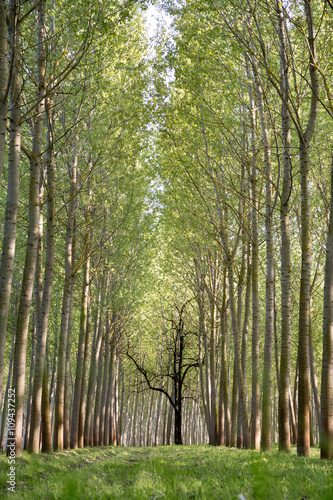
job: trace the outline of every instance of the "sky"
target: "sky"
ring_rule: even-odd
[[[172,22],[172,18],[160,8],[155,5],[150,5],[146,12],[147,28],[149,37],[153,37],[155,33],[157,27],[158,21],[163,22],[166,27],[170,27]]]

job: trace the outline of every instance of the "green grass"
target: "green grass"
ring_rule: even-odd
[[[0,454],[0,498],[25,499],[122,499],[126,500],[163,499],[238,499],[241,494],[247,499],[268,500],[299,500],[304,499],[333,500],[333,462],[319,460],[319,449],[312,450],[312,458],[297,458],[294,449],[290,455],[280,454],[275,450],[270,453],[262,454],[258,452],[205,446],[171,446],[152,448],[117,448],[113,447],[89,448],[66,452],[34,456],[24,454],[22,458],[16,459],[16,493],[7,492],[7,474],[10,468],[5,454]]]

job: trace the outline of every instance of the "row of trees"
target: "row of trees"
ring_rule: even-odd
[[[124,445],[201,443],[269,450],[278,436],[280,450],[288,452],[294,442],[300,455],[310,455],[310,445],[320,439],[321,457],[333,458],[333,384],[332,334],[332,198],[330,188],[331,151],[326,145],[332,136],[331,61],[332,8],[329,2],[309,0],[284,2],[242,1],[159,2],[174,22],[158,25],[153,47],[149,46],[141,2],[109,2],[103,6],[90,2],[63,3],[40,0],[34,4],[12,0],[0,3],[1,127],[2,202],[3,246],[0,270],[0,338],[1,448],[14,441],[19,456],[23,447],[34,453],[93,445]],[[11,389],[15,389],[15,417],[10,402]]]
[[[34,453],[90,444],[117,443],[120,439],[117,427],[119,347],[130,304],[140,300],[140,284],[135,285],[144,269],[147,250],[145,230],[153,216],[147,211],[146,193],[149,183],[142,166],[148,121],[146,108],[148,50],[142,13],[137,10],[139,2],[110,2],[102,6],[93,2],[51,2],[40,0],[35,3],[12,1],[0,4],[1,158],[2,183],[1,192],[3,238],[0,271],[0,391],[2,395],[1,447],[14,443],[19,456],[23,447]],[[11,397],[15,390],[15,408]]]
[[[188,2],[182,4],[166,2],[165,7],[175,17],[170,43],[160,51],[156,71],[170,77],[156,78],[157,93],[161,96],[157,132],[161,154],[156,167],[164,188],[163,198],[165,223],[177,228],[177,235],[172,241],[186,274],[186,280],[198,305],[199,351],[201,338],[206,373],[201,373],[202,396],[210,443],[235,443],[238,422],[238,444],[247,447],[271,449],[274,387],[278,387],[279,450],[289,451],[291,442],[297,442],[298,455],[310,455],[312,417],[321,431],[320,444],[322,457],[332,458],[332,420],[333,398],[331,232],[332,209],[330,191],[331,150],[329,146],[332,130],[330,39],[333,12],[329,2],[305,0],[301,2]],[[234,347],[229,346],[229,331]],[[321,373],[321,385],[316,373]],[[248,354],[251,341],[251,360]]]

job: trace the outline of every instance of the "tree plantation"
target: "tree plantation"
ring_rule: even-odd
[[[320,447],[320,458],[333,459],[333,3],[329,0],[162,0],[154,2],[129,0],[36,0],[0,0],[0,220],[2,249],[0,267],[0,447],[4,456],[19,458],[24,450],[34,454],[101,446],[144,447],[161,445],[202,444],[267,451],[276,443],[280,451],[289,453],[295,444],[299,456],[311,456],[311,447]]]

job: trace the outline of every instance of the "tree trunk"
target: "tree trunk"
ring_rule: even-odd
[[[111,416],[111,412],[113,393],[114,388],[113,385],[115,353],[114,339],[115,335],[115,315],[113,315],[112,320],[112,332],[110,338],[110,343],[109,352],[110,350],[109,359],[109,364],[107,376],[106,395],[105,409],[104,422],[104,445],[109,445],[110,429],[111,421],[110,423]]]
[[[20,57],[19,36],[17,28],[18,14],[15,0],[11,0],[9,4],[10,9],[9,22],[9,36],[12,70],[12,78],[10,90],[10,134],[8,148],[8,176],[6,210],[4,223],[1,262],[0,267],[0,407],[1,405],[5,354],[6,336],[8,315],[12,281],[15,251],[19,192],[20,170],[19,171],[21,146],[21,86],[19,73]],[[1,35],[3,21],[2,16],[5,15],[4,6],[5,2],[1,1],[0,10],[0,59],[4,42],[7,46],[7,37]],[[0,111],[0,122],[1,120],[1,109]]]
[[[41,424],[42,432],[42,452],[47,453],[52,453],[52,430],[50,412],[48,384],[47,371],[46,364],[44,362],[43,386],[42,391],[42,409],[41,414],[42,420]]]
[[[315,364],[314,354],[313,347],[312,336],[311,317],[310,319],[309,342],[309,347],[310,367],[310,371],[311,385],[313,400],[313,405],[317,423],[320,428],[320,423],[321,419],[320,414],[320,405],[318,389],[317,378]]]
[[[237,320],[235,303],[234,290],[233,261],[232,263],[229,259],[228,264],[229,292],[230,306],[234,345],[234,351],[236,374],[239,393],[239,410],[241,410],[243,431],[243,444],[244,448],[248,448],[250,445],[250,441],[247,410],[246,399],[246,393],[241,361],[240,343],[239,332],[237,326]]]
[[[71,449],[77,449],[79,445],[79,426],[80,408],[82,389],[82,384],[84,375],[83,371],[84,365],[85,345],[87,332],[87,321],[88,307],[89,293],[90,279],[89,275],[90,271],[90,266],[89,245],[90,237],[87,231],[85,240],[86,256],[83,271],[83,280],[81,302],[80,325],[79,338],[77,352],[75,384],[73,401],[71,425],[70,444]]]
[[[213,445],[217,445],[217,412],[216,383],[216,349],[217,327],[217,297],[219,285],[218,280],[218,266],[217,259],[214,259],[214,261],[209,263],[210,287],[209,291],[210,299],[211,325],[209,348],[209,352],[210,382],[209,384],[210,388],[210,408],[211,412],[210,433],[210,439],[209,444]],[[210,260],[212,260],[212,256],[210,256]]]
[[[225,270],[224,284],[223,289],[222,308],[221,315],[221,375],[220,380],[223,403],[224,413],[224,443],[227,447],[230,446],[230,435],[231,429],[230,412],[229,401],[228,378],[228,368],[227,345],[227,327],[228,323],[227,316],[227,274]]]
[[[264,104],[264,95],[256,60],[254,55],[252,62],[256,91],[263,143],[264,147],[265,175],[266,192],[265,201],[265,226],[266,248],[266,308],[265,337],[263,371],[262,400],[262,418],[261,441],[261,447],[263,451],[270,451],[271,447],[272,380],[272,361],[274,330],[274,310],[275,306],[274,295],[274,266],[273,233],[272,223],[273,209],[271,171],[271,148],[267,120],[266,112]]]
[[[323,348],[322,367],[321,390],[321,415],[320,440],[321,458],[329,459],[333,459],[333,167],[332,165],[331,178],[331,189],[330,212],[329,228],[327,237],[326,250],[325,276],[324,295],[323,326]]]
[[[1,178],[3,166],[5,146],[8,105],[8,87],[9,83],[7,51],[7,15],[6,0],[1,0],[0,3],[0,180]],[[0,386],[0,394],[2,388]],[[13,63],[12,59],[10,63]]]
[[[290,94],[289,85],[289,70],[285,38],[285,19],[281,8],[279,2],[276,2],[279,30],[280,68],[281,81],[280,88],[282,97],[281,102],[282,133],[283,147],[283,183],[281,196],[280,213],[281,241],[281,352],[279,386],[279,411],[278,415],[279,435],[279,450],[290,453],[290,422],[289,418],[290,368],[291,321],[291,276],[290,243],[289,202],[292,186],[291,141],[289,103]]]
[[[55,252],[54,241],[55,216],[54,211],[54,192],[55,188],[54,171],[54,163],[52,143],[52,125],[53,121],[49,115],[48,126],[48,152],[46,157],[47,163],[47,242],[45,268],[44,280],[40,313],[37,319],[37,351],[34,380],[31,429],[29,451],[33,453],[39,453],[39,442],[42,406],[42,396],[46,349],[47,333],[52,291],[54,264],[54,256]],[[37,258],[42,265],[42,250]],[[40,241],[40,245],[43,232],[41,228]],[[45,419],[44,428],[47,423],[49,419]]]
[[[19,457],[22,453],[22,435],[24,395],[26,364],[26,355],[30,310],[36,265],[39,230],[39,195],[40,169],[42,146],[43,122],[45,102],[44,100],[45,88],[45,61],[44,38],[44,25],[43,21],[45,0],[42,0],[37,7],[38,16],[37,39],[37,91],[36,100],[37,104],[33,131],[32,148],[32,153],[30,157],[29,211],[29,219],[27,247],[25,265],[23,275],[22,287],[20,303],[18,315],[14,361],[14,375],[13,384],[15,389],[16,401],[16,425],[15,429],[16,445],[16,453]]]
[[[246,379],[247,357],[248,334],[249,328],[250,315],[251,293],[251,265],[250,246],[248,242],[246,251],[247,257],[247,270],[246,289],[244,305],[244,315],[242,331],[242,340],[241,357],[242,371],[244,375],[245,389],[247,395]],[[242,427],[242,434],[244,434],[244,430]]]
[[[96,389],[96,393],[94,411],[94,421],[93,430],[94,440],[94,446],[100,446],[100,422],[101,409],[102,389],[103,381],[104,363],[103,363],[105,355],[105,341],[103,338],[101,345],[98,364],[98,371]],[[102,315],[100,323],[101,337],[103,337],[104,333],[104,315]]]
[[[256,113],[252,87],[249,82],[248,88],[249,94],[251,127],[250,131],[251,139],[252,166],[251,173],[251,194],[252,216],[252,285],[252,386],[251,409],[251,447],[257,451],[260,446],[260,400],[259,377],[259,347],[260,333],[259,329],[260,325],[259,283],[258,275],[259,263],[259,258],[258,205],[257,178],[257,167],[255,138],[256,134]],[[249,62],[249,57],[246,55],[246,64],[248,80],[251,82],[251,78]]]
[[[93,404],[96,386],[98,361],[101,348],[102,340],[102,328],[100,328],[101,320],[102,315],[104,311],[103,304],[103,287],[102,290],[102,294],[100,297],[100,306],[97,315],[95,326],[95,332],[92,350],[90,369],[88,387],[86,409],[85,423],[84,438],[84,446],[90,446],[91,439],[90,438],[91,435]],[[102,288],[103,286],[104,280],[102,280]]]
[[[83,368],[82,379],[81,397],[80,402],[79,415],[78,438],[78,446],[83,449],[84,443],[84,432],[86,407],[87,389],[87,382],[89,361],[90,353],[91,331],[91,318],[90,301],[90,297],[88,297],[87,312],[86,334],[85,339],[85,347]]]
[[[238,391],[238,387],[235,360],[233,366],[233,375],[232,398],[231,421],[231,432],[230,447],[237,447],[237,427],[239,408],[238,401],[239,403]]]
[[[55,404],[55,418],[53,438],[53,446],[55,451],[64,449],[64,393],[66,369],[66,354],[67,350],[69,322],[71,303],[71,297],[73,292],[74,276],[75,225],[76,199],[77,167],[77,157],[75,157],[69,172],[71,183],[69,208],[65,248],[65,275],[63,295],[59,341],[58,344],[58,359]]]
[[[105,346],[104,353],[104,365],[103,382],[102,389],[100,410],[99,437],[99,446],[104,446],[104,431],[105,421],[106,403],[107,395],[108,379],[110,359],[110,313],[108,310],[106,313],[106,332],[104,342]]]
[[[299,321],[298,353],[299,369],[298,406],[298,434],[297,451],[298,455],[310,456],[310,377],[309,344],[310,311],[311,289],[311,242],[310,209],[309,164],[309,147],[315,128],[318,113],[319,101],[319,84],[316,66],[315,37],[312,14],[311,0],[304,0],[304,6],[308,30],[309,69],[311,84],[311,103],[309,117],[305,133],[299,133],[299,144],[301,187],[301,244],[302,260],[300,290]]]
[[[180,404],[175,412],[175,435],[174,433],[175,439],[175,445],[181,445],[183,444],[182,437],[182,408]]]
[[[26,450],[28,447],[30,432],[31,415],[32,399],[33,395],[32,391],[33,385],[34,370],[36,355],[36,321],[34,321],[34,324],[31,341],[31,349],[30,368],[28,390],[28,394],[26,406],[25,417],[25,430],[23,427],[24,441],[24,449]]]
[[[73,394],[73,388],[71,368],[71,352],[73,328],[73,312],[74,290],[74,275],[71,279],[70,295],[69,300],[68,326],[67,333],[67,343],[65,357],[65,369],[64,392],[63,428],[63,445],[66,450],[70,450],[70,424],[71,406]],[[73,245],[73,262],[75,262],[75,249],[76,245],[75,232],[74,230]]]
[[[6,435],[6,426],[8,410],[8,406],[9,392],[11,388],[12,374],[13,360],[15,341],[15,330],[13,331],[12,344],[10,358],[8,370],[8,376],[6,389],[3,409],[1,419],[0,445],[0,451],[4,450]]]

